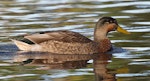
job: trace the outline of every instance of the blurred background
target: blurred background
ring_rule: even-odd
[[[85,61],[82,63],[87,63],[87,65],[83,67],[78,68],[66,69],[55,69],[46,68],[47,70],[40,69],[43,66],[21,66],[13,60],[16,58],[14,53],[18,50],[10,40],[10,38],[14,38],[19,39],[23,35],[36,32],[45,31],[64,30],[68,30],[78,32],[86,36],[91,39],[93,39],[93,32],[95,24],[100,17],[105,16],[110,16],[118,20],[119,25],[131,32],[131,35],[124,35],[120,33],[116,32],[111,32],[108,36],[113,44],[117,47],[122,47],[128,51],[121,53],[112,53],[111,59],[103,60],[107,62],[107,63],[103,65],[105,69],[109,69],[108,74],[116,74],[112,77],[116,79],[114,79],[109,81],[116,81],[114,80],[121,81],[149,81],[150,77],[150,0],[1,0],[0,3],[0,56],[0,80],[3,81],[96,81],[105,81],[102,79],[94,79],[98,77],[95,75],[103,72],[96,73],[92,72],[97,70],[93,70],[94,65],[93,64],[93,60]],[[101,68],[103,67],[99,66],[95,66]]]

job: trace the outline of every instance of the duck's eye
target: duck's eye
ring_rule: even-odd
[[[117,20],[113,20],[113,23],[117,22],[115,21]]]
[[[103,23],[111,23],[109,24],[113,23],[117,23],[117,21],[115,20],[106,19],[106,21],[105,19]]]
[[[113,23],[117,24],[117,20],[114,20]]]
[[[112,23],[113,23],[113,20],[108,20],[105,22]]]
[[[112,19],[111,21],[110,19],[109,23],[113,23]]]
[[[109,23],[117,23],[117,21],[115,20],[110,20]]]

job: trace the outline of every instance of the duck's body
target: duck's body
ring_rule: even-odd
[[[36,51],[49,52],[61,54],[92,54],[101,52],[105,52],[111,49],[111,45],[110,41],[106,36],[108,32],[113,30],[116,29],[117,29],[118,25],[114,18],[108,17],[104,17],[104,19],[101,18],[97,23],[96,26],[94,33],[94,41],[93,41],[86,37],[78,33],[70,31],[55,31],[43,32],[26,36],[25,36],[23,40],[19,41],[17,40],[13,40],[16,45],[17,45],[20,50],[31,51]],[[109,22],[109,25],[108,23],[104,24],[106,23],[104,22]],[[107,19],[109,21],[104,21]],[[111,24],[113,25],[110,25]]]
[[[44,32],[31,35],[23,37],[25,38],[25,39],[21,41],[13,40],[17,46],[18,46],[20,50],[31,51],[38,51],[49,52],[61,54],[89,54],[98,53],[98,47],[97,43],[78,33],[69,31],[65,30],[67,31],[56,31]],[[32,44],[27,44],[30,42],[28,41],[32,41],[30,43]]]

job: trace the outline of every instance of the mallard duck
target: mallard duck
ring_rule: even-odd
[[[62,54],[93,54],[101,52],[106,52],[111,49],[111,43],[107,36],[108,32],[116,30],[125,34],[129,34],[129,32],[123,29],[118,25],[117,20],[111,17],[101,17],[96,24],[94,32],[94,40],[92,40],[76,32],[64,30],[54,31],[49,31],[37,33],[25,36],[23,40],[12,40],[17,46],[20,50],[29,51],[33,51],[48,52]]]

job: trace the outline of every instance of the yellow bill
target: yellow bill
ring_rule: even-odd
[[[130,34],[130,32],[128,32],[128,31],[124,29],[119,26],[117,27],[117,31],[125,34]]]

